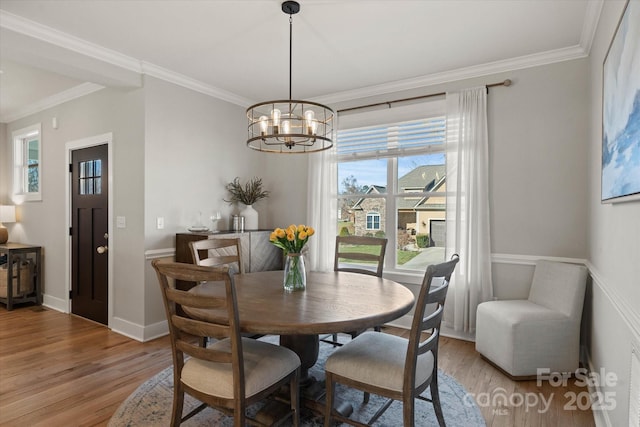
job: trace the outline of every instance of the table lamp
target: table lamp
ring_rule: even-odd
[[[8,240],[8,232],[7,228],[3,226],[3,223],[11,223],[16,222],[15,206],[11,205],[0,205],[0,244],[5,244]]]

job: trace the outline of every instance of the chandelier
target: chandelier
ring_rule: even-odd
[[[248,132],[247,147],[259,151],[288,154],[293,153],[305,153],[322,151],[332,147],[333,125],[334,112],[331,108],[315,102],[292,99],[291,81],[292,83],[292,16],[300,11],[300,4],[295,1],[284,1],[282,5],[282,11],[289,16],[290,35],[289,46],[289,99],[264,102],[250,106],[247,110]]]

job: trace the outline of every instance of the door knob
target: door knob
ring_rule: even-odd
[[[97,253],[102,254],[108,251],[108,247],[106,246],[100,246],[96,248]]]

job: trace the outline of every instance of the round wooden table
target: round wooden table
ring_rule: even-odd
[[[364,329],[391,321],[409,312],[414,302],[414,295],[406,287],[390,280],[362,274],[342,272],[307,272],[307,290],[288,293],[283,290],[283,271],[268,271],[233,275],[237,296],[241,332],[268,334],[321,334]],[[189,313],[205,320],[221,321],[226,317],[226,313],[220,311],[191,309]],[[194,288],[189,292],[207,294],[223,292],[223,287],[216,290],[205,283]]]
[[[234,275],[241,332],[249,333],[281,335],[281,344],[291,348],[301,356],[303,372],[315,364],[318,353],[318,334],[323,334],[362,330],[394,320],[410,311],[414,302],[414,295],[409,289],[393,281],[368,275],[343,272],[307,272],[307,290],[289,293],[283,290],[283,271],[268,271]],[[193,317],[214,321],[226,319],[225,311],[189,309],[188,314]],[[224,292],[223,287],[213,287],[203,283],[193,288],[190,292],[205,294]]]

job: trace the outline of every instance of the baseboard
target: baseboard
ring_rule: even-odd
[[[44,294],[43,297],[43,306],[65,313],[69,313],[69,305],[68,300],[63,299]]]
[[[144,328],[144,338],[145,336],[144,342],[148,341],[165,336],[169,334],[168,322],[165,320],[149,325]]]
[[[118,317],[114,317],[109,326],[112,331],[128,337],[141,342],[148,341],[169,334],[167,320],[146,326],[140,325]]]

